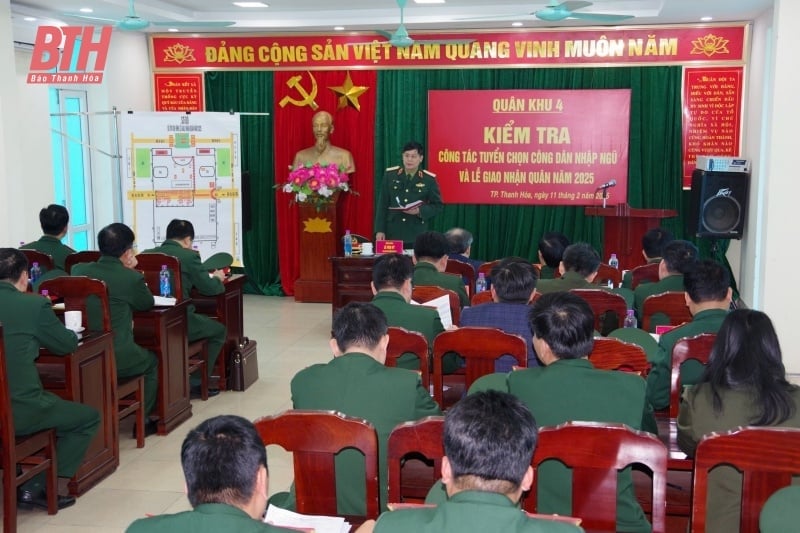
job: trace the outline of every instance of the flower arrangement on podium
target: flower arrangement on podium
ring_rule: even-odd
[[[349,185],[349,177],[344,168],[335,164],[315,163],[307,163],[291,168],[287,181],[282,185],[275,185],[281,188],[283,192],[294,194],[293,202],[313,204],[319,212],[326,205],[335,201],[335,194],[340,191],[352,191]]]

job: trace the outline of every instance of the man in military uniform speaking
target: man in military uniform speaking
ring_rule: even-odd
[[[440,213],[443,207],[439,187],[434,174],[420,168],[423,158],[423,147],[419,142],[411,141],[404,146],[402,152],[403,165],[387,168],[384,176],[379,186],[378,197],[375,213],[375,240],[391,239],[404,241],[404,248],[411,248],[417,235],[430,229],[428,223],[430,219]]]

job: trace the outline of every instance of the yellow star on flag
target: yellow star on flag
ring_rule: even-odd
[[[343,85],[338,87],[328,87],[339,96],[338,103],[338,109],[343,109],[349,105],[360,111],[360,104],[357,98],[369,89],[369,87],[361,86],[354,86],[349,71],[347,71],[346,78]]]

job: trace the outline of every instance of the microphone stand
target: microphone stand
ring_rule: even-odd
[[[602,190],[602,195],[603,203],[602,207],[606,209],[606,205],[608,194],[607,195],[608,187],[603,187]]]

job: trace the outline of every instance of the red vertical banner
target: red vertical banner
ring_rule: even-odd
[[[300,150],[314,145],[315,140],[312,128],[312,116],[319,111],[328,111],[334,118],[334,131],[330,138],[331,144],[349,150],[353,155],[356,171],[350,175],[351,192],[341,194],[338,203],[340,227],[355,233],[371,237],[373,222],[374,142],[374,125],[377,75],[376,71],[336,71],[274,72],[274,148],[275,184],[285,184],[296,153]],[[280,187],[275,190],[279,260],[282,288],[287,295],[294,295],[294,283],[299,275],[299,259],[302,252],[299,248],[299,222],[297,205],[292,203],[294,195],[282,192]]]
[[[187,74],[165,73],[155,73],[153,77],[155,111],[190,111],[197,112],[204,111],[204,73]]]
[[[691,188],[691,175],[696,165],[697,155],[740,156],[740,148],[742,117],[743,67],[709,67],[707,68],[685,68],[683,86],[683,188]]]

